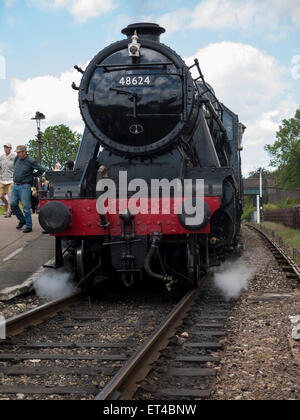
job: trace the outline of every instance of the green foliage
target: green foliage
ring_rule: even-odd
[[[278,210],[279,208],[277,204],[274,204],[271,203],[267,204],[263,206],[265,212],[266,211],[271,211]]]
[[[253,205],[251,201],[248,200],[244,202],[243,211],[242,218],[241,216],[242,221],[250,221],[251,219],[252,212],[256,210],[256,209]]]
[[[278,175],[278,171],[277,170],[271,171],[264,168],[262,168],[262,173],[263,179],[267,178],[268,177],[273,177],[273,178],[277,176]],[[252,178],[256,178],[258,179],[260,178],[260,174],[259,172],[261,168],[257,168],[257,170],[255,170],[249,173],[248,177],[246,179]]]
[[[286,199],[280,202],[276,203],[271,203],[264,205],[264,211],[271,211],[293,207],[300,205],[300,199],[294,198],[286,198]]]
[[[270,165],[279,169],[279,173],[277,179],[278,185],[279,185],[286,189],[292,189],[300,185],[300,108],[295,112],[295,117],[288,120],[283,120],[279,130],[276,134],[277,139],[273,145],[266,145],[265,149],[272,157]]]
[[[68,127],[62,124],[63,125],[52,126],[48,127],[42,135],[42,165],[47,170],[53,170],[56,163],[60,163],[63,165],[69,160],[75,160],[81,139],[81,134],[74,132]],[[29,141],[27,145],[28,154],[38,160],[38,142],[37,138]]]
[[[294,207],[300,205],[300,199],[294,198],[286,198],[286,199],[278,203],[279,208],[283,209],[286,208]]]

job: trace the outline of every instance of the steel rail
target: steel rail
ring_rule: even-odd
[[[29,326],[38,324],[50,318],[55,315],[60,311],[73,304],[79,301],[84,294],[81,290],[77,292],[60,299],[52,301],[20,314],[12,317],[6,320],[5,325],[6,331],[6,335],[9,336],[16,335],[20,333]]]
[[[95,398],[95,400],[113,400],[124,399],[129,400],[133,397],[138,387],[138,383],[145,378],[151,369],[151,364],[159,358],[161,350],[167,346],[171,337],[173,337],[182,322],[195,299],[199,294],[200,288],[189,291],[185,296],[177,305],[168,316],[144,343],[141,347],[126,363],[123,367],[112,379],[105,387]]]
[[[254,230],[263,236],[275,249],[285,260],[288,264],[293,270],[298,277],[298,280],[300,280],[300,269],[290,256],[286,254],[286,252],[275,242],[271,239],[270,239],[268,235],[260,229],[250,224],[246,224],[247,227]]]

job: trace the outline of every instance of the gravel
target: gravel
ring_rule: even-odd
[[[4,302],[0,302],[0,315],[8,319],[24,312],[35,308],[49,301],[48,299],[39,297],[33,294],[27,294],[29,295],[24,295],[16,297],[10,301]]]
[[[255,267],[255,272],[249,283],[248,290],[244,291],[237,302],[228,320],[227,327],[227,335],[223,342],[226,350],[221,355],[222,359],[215,386],[211,399],[216,400],[300,400],[300,342],[292,338],[293,325],[290,318],[300,314],[300,295],[299,284],[287,279],[286,275],[281,269],[271,252],[258,234],[243,227],[243,239],[245,247],[243,258],[251,267]]]

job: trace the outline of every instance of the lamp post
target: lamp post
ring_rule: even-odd
[[[261,223],[263,220],[263,168],[260,168],[260,215]]]
[[[259,187],[259,195],[257,195],[257,223],[260,224],[262,220],[263,216],[263,168],[259,168],[257,172],[256,173],[258,172],[260,176]]]
[[[42,158],[42,143],[41,124],[41,120],[47,119],[43,113],[37,111],[35,115],[35,117],[31,118],[31,120],[35,120],[37,125],[37,133],[38,145],[38,162],[41,166]],[[42,177],[40,177],[39,180],[39,189],[38,194],[40,200],[42,197],[43,192],[42,187]]]

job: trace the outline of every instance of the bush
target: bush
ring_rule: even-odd
[[[269,203],[269,204],[264,205],[264,211],[271,211],[278,210],[279,208],[277,204],[273,204]]]
[[[284,209],[294,207],[300,205],[300,199],[294,198],[286,198],[286,199],[280,202],[276,203],[271,203],[264,205],[264,211],[272,211],[280,209]]]
[[[241,216],[242,221],[250,221],[251,219],[251,217],[252,213],[257,209],[251,204],[248,203],[244,205],[242,217]]]
[[[278,202],[278,207],[282,209],[287,208],[294,207],[298,205],[300,205],[300,200],[296,198],[287,198],[279,203]]]

